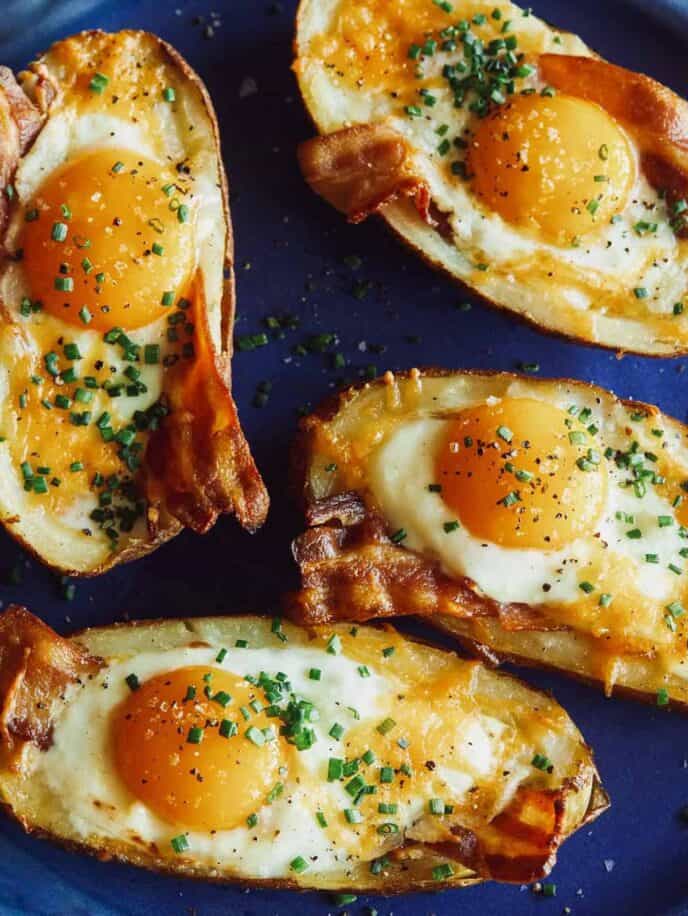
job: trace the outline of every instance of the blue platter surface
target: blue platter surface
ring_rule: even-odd
[[[217,109],[232,193],[239,303],[238,335],[259,331],[266,316],[288,312],[300,316],[300,328],[254,352],[235,355],[235,394],[248,436],[273,498],[267,526],[253,538],[225,519],[204,539],[185,533],[146,559],[118,569],[98,580],[77,582],[74,600],[65,601],[59,580],[25,555],[5,534],[0,535],[0,600],[25,603],[61,632],[136,617],[192,615],[277,608],[281,592],[296,582],[288,545],[300,522],[286,494],[286,456],[301,405],[315,405],[346,377],[356,379],[372,365],[379,370],[420,365],[509,369],[537,361],[541,375],[571,376],[611,388],[620,395],[652,402],[685,421],[688,399],[683,377],[688,361],[631,358],[550,338],[476,302],[469,312],[455,307],[471,298],[420,263],[375,222],[352,228],[304,186],[295,163],[295,146],[312,133],[290,72],[295,0],[212,0],[168,3],[80,0],[5,0],[0,25],[0,61],[19,68],[52,41],[85,27],[149,29],[174,43],[206,82]],[[630,702],[605,700],[598,692],[554,677],[528,672],[525,679],[552,691],[573,716],[594,750],[614,807],[567,843],[553,874],[557,897],[546,899],[525,888],[488,885],[467,890],[392,899],[363,897],[346,908],[352,916],[374,907],[381,916],[423,914],[476,916],[558,914],[645,916],[688,913],[688,826],[677,815],[688,802],[688,729],[684,718]],[[48,843],[28,837],[5,818],[0,823],[0,914],[105,916],[298,914],[304,916],[337,911],[325,895],[252,891],[177,880],[69,854]],[[535,13],[578,34],[608,58],[652,75],[684,93],[688,0],[533,0]],[[350,365],[335,371],[328,355],[293,356],[291,348],[310,333],[334,332]],[[264,407],[254,406],[256,387],[267,379],[274,387]],[[23,582],[10,586],[10,571],[20,568]]]

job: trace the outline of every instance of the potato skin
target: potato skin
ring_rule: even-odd
[[[135,37],[141,42],[152,43],[188,83],[190,90],[197,93],[214,140],[226,235],[221,316],[220,341],[212,341],[217,371],[226,389],[226,395],[234,407],[231,393],[231,361],[233,346],[233,329],[236,301],[233,233],[229,202],[227,175],[220,152],[220,132],[214,107],[205,84],[182,55],[171,45],[154,34],[143,31],[125,30],[116,34]],[[8,532],[27,552],[62,575],[87,578],[101,575],[117,565],[144,557],[180,533],[185,525],[164,508],[155,515],[155,522],[150,521],[147,538],[132,539],[126,547],[109,555],[106,560],[91,569],[48,562],[39,549],[24,537],[13,518],[0,519]],[[241,475],[246,498],[236,508],[244,527],[253,532],[263,524],[270,504],[267,491],[257,470],[237,418],[229,456]],[[33,96],[43,124],[38,127],[37,134],[50,117],[50,107],[57,95],[55,87],[56,75],[43,63],[64,39],[57,42],[37,58],[28,71],[20,74],[20,81]],[[75,38],[84,40],[108,38],[108,33],[95,29],[82,31]],[[0,320],[3,316],[3,306],[0,302]]]
[[[688,337],[683,331],[680,341],[663,332],[655,336],[629,327],[630,340],[623,340],[619,330],[577,332],[566,319],[556,321],[548,307],[527,307],[517,299],[509,303],[471,285],[470,281],[459,276],[446,262],[447,251],[439,252],[435,242],[436,228],[427,217],[433,202],[428,198],[421,208],[404,199],[396,200],[397,194],[389,194],[387,206],[374,206],[368,211],[381,217],[387,227],[404,245],[430,267],[445,274],[461,288],[485,304],[543,332],[585,345],[601,347],[615,351],[619,356],[628,353],[660,358],[684,356],[688,351]],[[688,194],[688,161],[685,150],[688,145],[688,103],[655,80],[609,64],[594,49],[586,48],[586,61],[601,65],[609,96],[619,89],[624,95],[620,109],[624,111],[646,107],[657,127],[667,129],[666,140],[658,139],[645,125],[643,112],[638,110],[637,123],[631,122],[642,133],[641,142],[643,157],[653,184],[660,191],[669,187],[669,199],[672,203]],[[307,49],[306,27],[311,14],[325,0],[300,0],[297,13],[293,49],[298,86],[305,109],[321,138],[327,138],[329,133],[319,119],[316,107],[309,102],[310,88],[299,64]],[[574,34],[544,21],[559,36],[577,38]],[[576,70],[572,67],[571,84],[576,85]],[[556,61],[565,55],[543,55]],[[658,155],[653,154],[649,148],[658,148]],[[680,159],[680,167],[675,167],[675,158]],[[678,234],[684,239],[688,229]],[[652,135],[647,144],[644,134]]]
[[[22,764],[9,766],[0,759],[0,800],[7,814],[17,820],[28,833],[55,841],[67,849],[88,853],[103,861],[114,860],[147,868],[159,872],[223,883],[238,882],[255,887],[393,894],[471,885],[485,880],[474,871],[454,861],[455,874],[445,881],[434,881],[429,877],[434,866],[448,860],[446,852],[421,842],[411,843],[410,856],[393,863],[381,876],[372,876],[366,863],[357,863],[352,874],[319,875],[306,873],[300,879],[252,880],[239,875],[200,868],[185,860],[162,856],[157,848],[141,844],[140,850],[116,840],[86,844],[53,832],[32,821],[30,804],[23,800]],[[91,667],[103,664],[102,658],[111,653],[169,649],[191,643],[210,644],[233,639],[240,634],[258,646],[274,643],[270,617],[243,616],[230,618],[207,618],[127,622],[109,627],[84,630],[67,639],[53,635],[54,655],[48,646],[45,656],[53,670],[70,669],[80,658]],[[525,699],[532,710],[545,707],[558,712],[561,729],[577,743],[578,749],[570,764],[571,772],[561,774],[561,788],[555,791],[553,802],[561,832],[553,837],[547,851],[546,872],[552,865],[557,847],[568,835],[603,812],[609,803],[588,750],[574,725],[549,697],[522,684],[512,677],[492,674],[480,668],[491,687],[505,690],[505,699],[513,694],[519,703]],[[0,691],[2,683],[4,633],[12,633],[13,645],[20,645],[25,634],[39,633],[44,641],[50,630],[23,608],[11,607],[1,616],[0,625]],[[297,628],[285,622],[283,626],[290,643],[306,645],[323,633],[314,629]],[[417,640],[406,640],[418,652],[450,659],[452,654]],[[385,628],[374,637],[383,646],[393,634],[389,628]],[[344,636],[349,627],[327,627],[326,634],[338,631]],[[63,658],[69,658],[69,665],[64,667]],[[372,635],[380,628],[370,628]]]
[[[292,450],[291,491],[306,520],[306,532],[295,539],[292,549],[302,575],[302,589],[285,597],[285,612],[293,619],[304,623],[349,618],[364,620],[395,614],[414,614],[456,639],[461,646],[493,667],[503,661],[548,670],[603,688],[607,696],[619,694],[656,705],[658,689],[668,689],[671,708],[688,714],[688,684],[676,675],[658,675],[648,663],[628,658],[621,673],[609,674],[592,638],[571,631],[539,629],[537,620],[515,632],[499,625],[503,610],[492,600],[476,593],[469,587],[468,601],[462,584],[447,578],[432,561],[417,557],[405,548],[392,544],[374,518],[371,531],[370,515],[362,526],[358,520],[348,523],[337,518],[313,518],[318,502],[312,474],[319,432],[362,393],[384,385],[393,386],[396,380],[448,379],[457,376],[513,381],[533,378],[499,370],[453,370],[432,367],[387,374],[371,382],[363,382],[329,397],[310,415],[301,419]],[[311,541],[329,537],[343,546],[332,553],[332,566],[316,582],[310,581]],[[398,595],[393,586],[400,573],[391,566],[413,555],[419,584],[417,598],[414,592],[414,582],[404,583]],[[626,408],[643,411],[650,417],[662,415],[667,426],[687,435],[684,425],[645,402],[617,399]],[[357,587],[355,567],[359,560],[362,574],[367,577],[371,564],[378,575],[379,597],[371,587],[364,605]],[[591,384],[562,378],[545,380],[549,383],[574,386],[607,398],[612,393]],[[369,551],[373,543],[384,542],[384,550],[377,547],[379,560]],[[342,572],[345,562],[355,573]],[[377,604],[385,611],[369,612]],[[386,590],[387,579],[393,584]]]

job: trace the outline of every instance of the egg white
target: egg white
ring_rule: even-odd
[[[669,562],[685,565],[677,552],[685,544],[677,536],[677,526],[658,527],[658,515],[674,517],[673,505],[650,487],[642,500],[631,489],[620,485],[627,478],[612,461],[604,461],[608,475],[607,497],[597,528],[557,551],[510,548],[476,538],[463,526],[447,534],[444,523],[459,520],[439,494],[427,490],[435,481],[435,458],[451,421],[440,416],[413,419],[399,425],[371,455],[369,466],[371,491],[391,529],[405,529],[404,546],[439,561],[447,575],[472,579],[484,595],[503,603],[545,604],[576,601],[580,596],[580,586],[599,537],[614,553],[634,559],[637,585],[642,594],[659,602],[669,602],[676,586],[676,576],[666,568]],[[608,446],[624,450],[629,442],[624,430],[629,418],[621,405],[608,409],[594,403],[592,420],[600,429],[595,446],[602,451]],[[563,409],[573,406],[588,406],[578,393],[573,397],[563,393],[547,399]],[[538,390],[516,381],[505,393],[505,397],[538,397]],[[457,411],[475,404],[468,390],[454,405]],[[644,555],[655,552],[660,558],[660,564],[646,564]],[[638,527],[644,535],[639,539],[629,539],[626,532]],[[626,523],[623,517],[631,515],[634,523]]]
[[[36,756],[31,787],[73,838],[105,837],[137,843],[155,843],[163,855],[174,856],[169,843],[183,828],[166,823],[130,794],[114,770],[109,729],[113,712],[130,694],[124,679],[133,671],[142,683],[158,674],[190,666],[210,666],[240,675],[285,672],[298,695],[314,703],[320,718],[312,724],[317,738],[312,748],[298,753],[296,764],[279,772],[285,790],[277,800],[258,809],[259,822],[255,828],[244,826],[212,833],[186,829],[192,861],[211,869],[226,869],[228,864],[244,877],[275,878],[288,875],[290,862],[300,854],[323,874],[339,870],[356,855],[356,824],[348,825],[342,812],[353,803],[342,782],[327,782],[327,758],[345,756],[342,744],[327,735],[333,723],[375,727],[390,711],[390,704],[404,683],[389,673],[370,669],[370,677],[361,678],[357,661],[319,649],[290,645],[288,652],[266,648],[229,648],[221,664],[216,661],[218,648],[188,646],[113,659],[94,679],[71,689],[55,722],[52,748]],[[529,772],[532,747],[518,744],[520,757],[509,757],[508,748],[515,753],[510,729],[501,720],[477,712],[464,719],[455,739],[457,767],[444,763],[433,776],[434,794],[450,793],[459,801],[480,778],[488,778],[497,767],[511,771],[500,787],[500,804],[506,805]],[[428,798],[421,792],[400,808],[394,818],[403,832],[427,811]],[[341,812],[341,822],[330,823],[326,832],[319,826],[314,816],[320,805],[330,802]],[[321,681],[315,682],[307,676],[312,666],[322,669]],[[352,704],[359,718],[354,719],[347,704]],[[241,734],[229,741],[244,740]]]

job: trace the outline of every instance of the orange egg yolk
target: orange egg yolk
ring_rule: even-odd
[[[594,439],[583,426],[558,407],[529,398],[511,398],[492,405],[485,404],[462,411],[451,424],[436,456],[436,473],[443,501],[475,537],[507,547],[557,549],[590,532],[600,515],[605,501],[607,476],[605,462]]]
[[[47,312],[83,329],[85,324],[101,331],[117,326],[130,331],[152,323],[182,296],[193,269],[193,211],[175,185],[175,177],[155,162],[122,150],[105,148],[81,156],[50,175],[27,206],[20,242],[31,298],[40,301]]]
[[[116,769],[131,793],[165,821],[186,828],[206,831],[231,829],[246,823],[246,818],[260,808],[277,781],[280,764],[280,739],[276,738],[259,746],[245,735],[248,728],[260,730],[275,724],[263,712],[255,713],[249,705],[255,697],[254,689],[238,676],[214,668],[188,667],[151,678],[134,691],[115,712],[112,725]],[[222,735],[223,719],[237,724],[237,733],[229,737]],[[250,719],[244,720],[240,707],[249,711]]]
[[[635,179],[635,164],[628,138],[617,123],[598,105],[565,95],[545,96],[515,96],[480,123],[469,150],[468,162],[475,192],[489,209],[498,213],[509,223],[532,230],[538,235],[558,244],[567,244],[604,224],[624,208]]]

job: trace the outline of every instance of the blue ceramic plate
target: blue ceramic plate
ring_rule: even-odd
[[[215,0],[171,2],[4,0],[0,22],[0,61],[18,68],[53,40],[85,27],[150,29],[174,43],[206,81],[218,111],[231,186],[237,252],[240,334],[258,331],[265,316],[287,310],[299,314],[302,328],[254,353],[239,353],[235,359],[236,395],[250,441],[274,499],[269,523],[253,538],[225,519],[205,539],[184,534],[148,558],[77,587],[73,602],[62,600],[59,581],[36,563],[26,560],[12,541],[0,535],[0,578],[19,562],[24,572],[22,585],[0,587],[2,601],[22,601],[60,631],[136,616],[189,615],[276,607],[280,592],[295,583],[288,545],[299,522],[285,495],[285,457],[300,405],[315,404],[339,382],[326,357],[292,358],[291,347],[310,332],[336,331],[352,379],[371,364],[380,370],[421,365],[514,369],[521,362],[539,362],[542,375],[564,375],[591,381],[652,403],[685,420],[688,398],[683,378],[688,361],[626,358],[548,337],[477,304],[468,313],[454,308],[467,297],[406,252],[377,222],[351,228],[302,184],[295,161],[295,144],[312,133],[289,72],[295,0]],[[381,916],[416,914],[502,916],[572,913],[635,916],[688,913],[688,828],[677,819],[680,808],[688,803],[688,732],[685,719],[624,701],[609,702],[593,690],[540,674],[526,673],[530,681],[554,691],[592,744],[614,807],[567,843],[554,873],[557,898],[539,898],[528,889],[491,885],[436,895],[360,900],[348,908],[352,915],[374,905]],[[258,892],[185,882],[68,854],[48,843],[27,837],[4,819],[0,824],[0,910],[1,914],[220,916],[247,914],[322,914],[335,908],[324,895]],[[608,58],[657,77],[680,92],[685,90],[688,0],[532,0],[536,13],[578,34]],[[272,396],[262,410],[251,405],[257,384],[264,379],[273,382]],[[362,257],[362,266],[354,272],[344,262],[351,254]],[[206,36],[211,9],[222,19]]]

